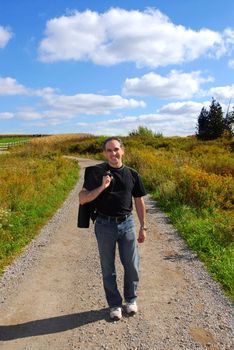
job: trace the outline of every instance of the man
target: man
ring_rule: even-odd
[[[122,160],[124,153],[124,147],[121,140],[116,137],[110,137],[104,141],[103,148],[104,155],[108,162],[104,164],[105,172],[103,170],[99,183],[96,176],[92,176],[92,167],[86,168],[84,185],[79,195],[80,206],[92,202],[95,206],[97,213],[95,225],[95,233],[98,245],[103,278],[103,283],[107,301],[110,308],[110,318],[113,320],[120,320],[122,316],[122,298],[118,289],[116,281],[115,258],[116,244],[118,244],[120,259],[124,269],[124,286],[125,312],[129,315],[133,315],[137,312],[136,295],[139,278],[139,258],[137,242],[141,243],[145,241],[146,237],[145,216],[145,206],[143,197],[146,193],[142,182],[137,172],[123,164]],[[136,239],[135,227],[132,214],[132,197],[134,197],[135,205],[140,224],[138,239]]]

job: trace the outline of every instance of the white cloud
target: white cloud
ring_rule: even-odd
[[[198,93],[200,89],[200,85],[205,82],[214,80],[211,77],[203,78],[200,71],[197,71],[189,73],[180,72],[175,70],[172,70],[169,75],[165,77],[155,73],[149,73],[144,75],[140,78],[136,78],[126,79],[123,89],[123,95],[144,96],[154,96],[160,98],[175,98],[184,99],[189,98]]]
[[[76,115],[77,114],[93,115],[104,114],[109,114],[111,110],[129,108],[145,107],[145,103],[143,101],[139,101],[132,99],[125,99],[118,95],[108,96],[101,95],[95,94],[78,94],[71,96],[61,95],[48,93],[43,96],[48,106],[52,108],[57,111],[64,113]]]
[[[234,100],[234,84],[227,86],[215,87],[210,89],[209,91],[210,95],[211,95],[219,101],[219,100],[223,101],[224,100],[230,99]]]
[[[5,28],[2,26],[0,26],[0,48],[4,48],[12,37],[12,34],[10,30],[6,28]]]
[[[210,102],[209,101],[199,102],[189,101],[185,101],[187,102],[180,102],[170,103],[166,105],[165,105],[158,110],[158,113],[163,114],[169,115],[186,116],[198,116],[203,106],[204,107],[208,108],[210,104]]]
[[[229,60],[228,64],[230,68],[234,69],[234,59],[230,59],[232,60]]]
[[[2,78],[0,76],[0,96],[13,95],[24,94],[28,93],[28,90],[22,85],[18,83],[17,82],[16,80],[10,77]]]
[[[16,116],[18,119],[25,120],[32,120],[41,119],[45,116],[44,115],[42,111],[41,113],[35,110],[34,108],[30,107],[23,107],[25,108],[21,108],[16,114]]]
[[[0,112],[0,120],[8,120],[13,118],[14,116],[14,114],[9,112]]]
[[[134,62],[139,66],[148,66],[155,67],[181,63],[185,61],[190,61],[200,57],[202,55],[210,53],[213,49],[221,55],[225,53],[227,48],[223,40],[228,40],[231,46],[231,33],[226,32],[224,37],[220,33],[207,29],[202,29],[197,31],[172,23],[169,18],[157,10],[152,9],[141,12],[137,10],[128,11],[120,8],[113,8],[106,12],[101,14],[88,10],[84,12],[76,12],[70,15],[52,19],[48,21],[46,26],[45,37],[41,42],[39,48],[39,59],[45,62],[52,62],[60,60],[88,60],[100,65],[111,65],[127,61]]]
[[[17,82],[17,80],[11,77],[0,77],[0,96],[7,96],[12,95],[10,96],[17,95],[22,95],[35,96],[42,97],[46,96],[50,94],[56,93],[56,90],[52,88],[48,87],[43,88],[39,89],[34,89],[26,87],[23,85]]]
[[[234,30],[230,28],[228,28],[224,30],[223,35],[223,39],[222,44],[218,50],[217,51],[217,56],[219,57],[224,53],[226,53],[230,55],[233,51],[234,47]]]
[[[39,107],[45,110],[38,112],[31,107],[25,107],[16,113],[17,118],[25,120],[30,120],[39,119],[47,117],[51,119],[54,118],[63,118],[68,119],[81,114],[88,115],[109,114],[111,111],[119,109],[128,109],[145,107],[144,101],[124,98],[119,95],[110,95],[112,96],[96,94],[78,94],[70,96],[66,95],[58,94],[55,89],[48,87],[37,89],[28,88],[20,84],[14,79],[9,77],[5,78],[0,78],[0,96],[23,94],[29,97],[35,96],[42,98],[44,106]]]

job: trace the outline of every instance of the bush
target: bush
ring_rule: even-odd
[[[211,209],[218,208],[228,209],[233,208],[234,202],[234,185],[233,180],[231,176],[219,176],[215,174],[209,174],[204,171],[197,169],[192,168],[188,166],[183,166],[178,175],[176,182],[177,183],[175,196],[178,201],[182,203],[186,203],[193,206],[197,208],[207,208]]]

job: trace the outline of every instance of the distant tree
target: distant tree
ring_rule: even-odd
[[[207,111],[205,107],[203,107],[198,118],[197,133],[197,137],[200,139],[205,140],[207,136],[209,128],[209,120],[208,115],[209,117],[209,112]]]
[[[129,136],[137,136],[154,137],[161,137],[163,136],[162,133],[156,133],[149,128],[148,128],[144,126],[138,126],[138,128],[134,130],[129,133]]]
[[[212,102],[210,106],[209,117],[210,128],[209,129],[209,134],[208,132],[209,139],[215,139],[222,136],[224,131],[225,131],[225,122],[223,117],[223,113],[221,105],[213,99],[212,98]]]
[[[225,119],[226,130],[226,134],[230,136],[233,136],[234,134],[234,106],[233,109],[231,112],[227,112]]]
[[[202,140],[211,140],[216,139],[222,136],[227,134],[232,135],[232,128],[234,116],[233,112],[229,113],[224,117],[221,105],[213,98],[210,107],[209,112],[203,107],[198,118],[197,131],[197,137]]]

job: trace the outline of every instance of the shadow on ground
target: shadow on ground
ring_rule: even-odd
[[[99,310],[93,311],[94,310],[84,312],[67,315],[32,321],[20,324],[14,325],[0,326],[0,341],[6,341],[21,338],[43,335],[61,332],[80,327],[90,323],[96,322],[100,320],[104,320],[109,321],[108,316],[107,307]]]
[[[185,248],[187,249],[183,249],[181,254],[176,253],[172,254],[165,255],[163,258],[164,260],[168,260],[173,262],[180,261],[185,260],[183,261],[191,262],[198,261],[199,259],[197,255],[192,253],[189,249],[190,248]]]

